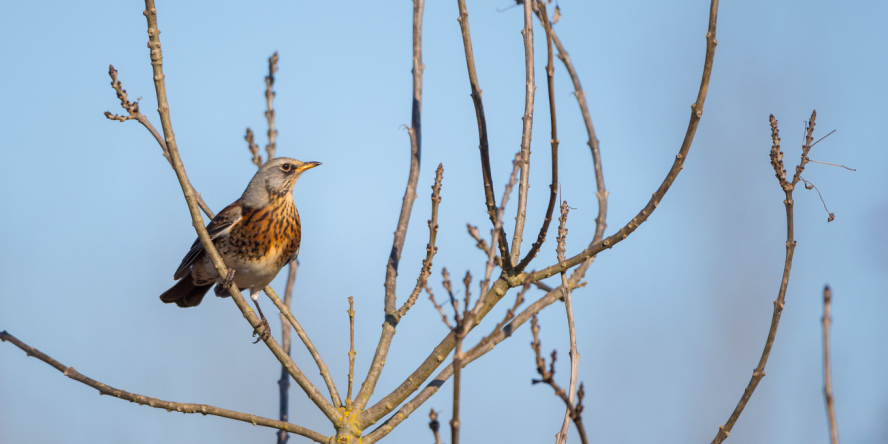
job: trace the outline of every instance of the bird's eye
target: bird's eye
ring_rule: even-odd
[[[286,172],[289,171],[292,167],[293,166],[289,163],[286,163],[281,166],[281,169]]]

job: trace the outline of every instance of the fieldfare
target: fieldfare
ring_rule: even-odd
[[[295,159],[279,157],[268,161],[259,168],[240,198],[217,214],[207,226],[208,233],[229,271],[228,276],[221,278],[200,241],[195,240],[173,276],[178,282],[159,297],[165,303],[175,303],[180,307],[198,306],[211,285],[218,284],[215,290],[216,296],[227,297],[227,288],[233,284],[240,290],[248,289],[265,327],[263,336],[268,334],[268,324],[258,304],[258,295],[276,276],[286,264],[296,259],[299,251],[301,236],[300,219],[292,197],[292,190],[299,176],[305,171],[322,164],[318,162],[302,162]]]

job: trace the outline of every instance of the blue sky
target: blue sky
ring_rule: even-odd
[[[623,243],[599,256],[574,298],[588,432],[595,443],[708,442],[728,417],[760,357],[782,273],[785,235],[784,199],[769,163],[769,113],[779,118],[787,166],[797,163],[804,121],[817,109],[816,137],[838,130],[812,150],[811,158],[856,167],[858,172],[811,164],[803,176],[817,185],[836,221],[830,223],[814,191],[795,192],[796,256],[777,339],[763,380],[727,442],[811,443],[828,441],[822,392],[821,339],[822,285],[834,287],[833,378],[841,437],[847,442],[888,442],[888,322],[888,256],[885,124],[887,120],[885,2],[723,2],[719,11],[718,46],[705,112],[684,170],[651,219]],[[0,128],[4,136],[0,169],[3,245],[0,251],[0,328],[96,380],[150,397],[208,404],[276,418],[278,363],[263,346],[250,344],[250,328],[231,302],[210,297],[198,308],[183,310],[158,302],[194,235],[177,181],[152,137],[136,123],[107,121],[103,111],[121,112],[106,71],[114,63],[124,86],[159,129],[141,2],[104,2],[4,2],[0,32]],[[178,145],[192,182],[215,211],[237,199],[255,170],[242,137],[250,125],[264,146],[264,80],[268,55],[280,51],[276,106],[279,154],[324,163],[301,178],[294,194],[305,232],[293,308],[344,391],[348,361],[347,296],[355,296],[358,380],[366,373],[382,321],[384,270],[407,176],[411,86],[411,3],[235,2],[159,2],[166,83]],[[680,145],[701,76],[708,2],[566,2],[556,29],[581,75],[600,142],[609,196],[608,234],[634,217],[663,179]],[[398,296],[406,298],[425,254],[430,188],[438,162],[445,167],[433,283],[437,289],[442,265],[455,274],[483,274],[483,258],[465,232],[466,221],[488,230],[477,153],[477,132],[454,2],[428,2],[424,27],[423,154],[419,190],[401,264]],[[174,414],[103,397],[5,343],[0,353],[0,442],[271,442],[275,431],[214,417]],[[558,429],[563,409],[549,388],[529,385],[535,374],[528,329],[524,328],[464,372],[463,437],[476,442],[546,442]],[[487,113],[495,190],[501,193],[520,141],[524,96],[523,14],[505,2],[468,2],[477,67]],[[586,135],[565,69],[556,61],[555,77],[562,195],[571,205],[567,254],[579,253],[592,237],[597,207]],[[447,331],[424,297],[400,325],[375,399],[396,387]],[[547,198],[549,153],[544,30],[535,28],[537,90],[525,250],[542,220]],[[543,348],[561,352],[557,376],[566,385],[568,338],[561,304],[541,314]],[[440,393],[388,437],[392,444],[431,440],[425,413],[432,407],[451,417],[449,394]],[[290,421],[330,435],[332,427],[294,385]],[[307,353],[294,343],[294,358],[319,387],[324,387]],[[555,226],[532,268],[554,263]],[[498,306],[480,332],[489,330],[506,308]]]

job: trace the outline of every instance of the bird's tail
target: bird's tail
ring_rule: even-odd
[[[194,284],[191,275],[189,274],[181,279],[172,287],[160,296],[161,301],[165,303],[171,303],[175,302],[178,307],[193,307],[199,305],[205,295],[213,284],[199,286]]]

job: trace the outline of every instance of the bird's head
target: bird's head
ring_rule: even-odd
[[[304,162],[291,158],[277,157],[263,164],[250,182],[244,194],[244,198],[253,201],[259,200],[263,201],[273,195],[283,196],[291,193],[298,178],[304,171],[319,166],[321,162]]]

